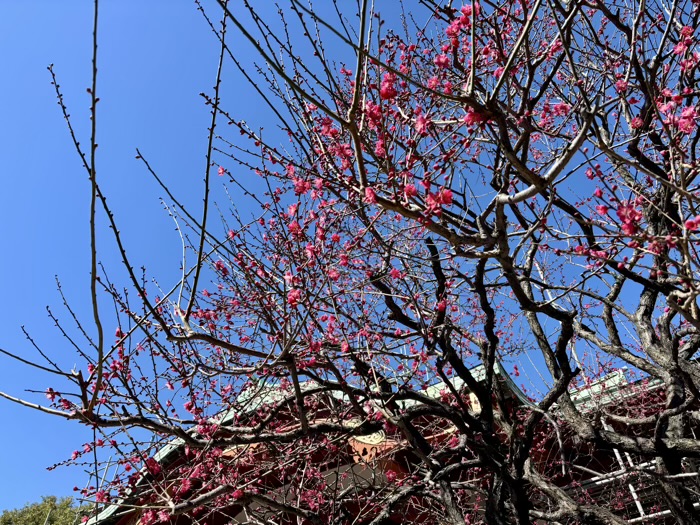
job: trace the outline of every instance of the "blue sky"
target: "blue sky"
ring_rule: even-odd
[[[53,62],[76,128],[84,144],[89,143],[88,126],[92,1],[0,0],[0,64],[3,80],[0,84],[0,170],[3,188],[0,194],[0,237],[4,246],[0,265],[0,347],[31,359],[36,356],[20,329],[23,324],[43,349],[69,368],[77,360],[46,315],[47,304],[67,322],[54,279],[57,274],[77,315],[88,320],[89,297],[88,182],[72,146],[51,86],[47,66]],[[98,177],[112,205],[129,251],[137,266],[145,265],[150,274],[166,285],[176,282],[181,243],[159,201],[163,193],[134,157],[138,146],[174,191],[198,209],[209,115],[198,93],[211,90],[215,79],[218,44],[191,0],[102,0],[100,7],[99,146]],[[0,495],[0,510],[20,506],[48,494],[71,495],[73,485],[83,486],[86,476],[76,468],[62,468],[47,473],[46,467],[63,460],[90,438],[85,428],[0,401],[3,429],[0,433],[0,470],[4,478]],[[44,390],[51,380],[3,357],[0,361],[0,389],[18,395],[28,388]],[[100,257],[107,267],[119,268],[111,239],[102,225]],[[257,106],[248,104],[244,108],[253,119]],[[235,87],[244,95],[249,88],[241,83]]]

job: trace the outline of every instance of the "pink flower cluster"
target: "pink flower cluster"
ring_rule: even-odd
[[[642,212],[636,208],[635,204],[631,203],[626,204],[621,204],[615,212],[622,223],[621,227],[623,232],[627,235],[635,235],[639,229],[639,226],[643,216]]]
[[[295,307],[301,302],[302,298],[302,291],[298,289],[293,289],[288,292],[287,297],[287,302],[290,306]]]
[[[429,193],[425,200],[426,206],[426,213],[430,214],[441,215],[441,206],[448,206],[452,205],[453,199],[453,192],[447,188],[443,188],[437,193]]]
[[[381,107],[370,100],[367,100],[365,107],[365,114],[367,118],[368,127],[373,130],[378,128],[381,123],[382,116]],[[380,97],[381,95],[381,88],[380,90]]]
[[[684,107],[681,111],[680,116],[673,114],[678,106],[683,103],[684,99],[683,95],[675,94],[669,89],[664,89],[661,95],[671,100],[665,101],[658,101],[657,105],[659,112],[665,116],[664,123],[668,126],[677,127],[679,131],[685,134],[692,134],[696,128],[696,120],[699,115],[697,109],[693,106]]]
[[[388,73],[384,75],[384,76],[380,85],[380,97],[385,100],[391,100],[395,98],[398,93],[396,87],[396,75],[392,73]]]
[[[427,135],[429,126],[433,123],[424,115],[422,114],[416,118],[415,126],[416,132],[422,135]]]
[[[691,219],[686,220],[684,225],[687,230],[690,231],[696,231],[700,229],[700,215],[699,215],[694,218],[689,218]]]
[[[482,114],[478,112],[473,108],[470,107],[467,112],[463,119],[464,123],[468,126],[475,124],[480,124],[486,122],[487,118]]]
[[[462,14],[460,17],[455,18],[445,30],[446,35],[453,41],[453,45],[457,45],[454,41],[458,38],[460,33],[463,28],[469,28],[471,25],[471,17],[473,12],[475,17],[480,15],[481,10],[480,8],[480,4],[476,3],[474,5],[468,4],[462,6],[460,10]]]

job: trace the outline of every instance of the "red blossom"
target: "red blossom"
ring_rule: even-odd
[[[700,215],[696,216],[696,217],[689,219],[685,221],[684,226],[688,231],[695,231],[699,229],[700,229]]]
[[[418,190],[414,184],[409,183],[404,186],[404,195],[408,198],[416,196],[418,194]]]
[[[487,120],[485,116],[481,114],[472,108],[469,109],[463,119],[464,123],[469,126],[475,124],[479,124],[484,122]]]
[[[386,73],[383,78],[380,87],[380,97],[385,100],[391,100],[396,97],[398,93],[395,86],[396,79],[396,75],[392,73]]]
[[[301,236],[303,232],[302,228],[299,223],[300,222],[294,221],[293,221],[288,225],[288,229],[292,236],[296,238]]]
[[[298,289],[293,289],[288,292],[287,297],[287,302],[290,306],[295,307],[299,304],[302,298],[302,291]]]
[[[368,203],[369,204],[376,204],[377,202],[377,198],[376,193],[374,189],[370,187],[366,187],[364,191],[364,202]]]
[[[421,114],[416,119],[415,126],[416,132],[422,135],[427,135],[428,128],[431,123],[430,121],[426,116]]]
[[[450,206],[452,204],[453,200],[453,191],[448,188],[445,188],[441,189],[438,196],[439,196],[439,200],[442,204],[446,206]]]
[[[450,60],[448,56],[444,54],[442,54],[435,57],[434,62],[439,68],[445,69],[449,67],[450,65]]]
[[[628,83],[623,79],[619,79],[615,84],[615,88],[618,93],[624,93],[627,91],[628,87]]]

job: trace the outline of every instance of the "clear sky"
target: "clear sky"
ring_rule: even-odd
[[[70,326],[53,277],[59,276],[67,296],[80,318],[89,319],[88,179],[72,146],[51,86],[47,66],[53,62],[82,143],[89,144],[88,125],[92,0],[0,0],[0,181],[0,237],[3,246],[0,269],[0,347],[31,359],[37,356],[19,328],[24,324],[39,345],[70,369],[76,358],[46,315],[47,304]],[[100,5],[99,147],[98,176],[111,203],[135,265],[143,265],[166,286],[176,282],[181,243],[158,199],[164,195],[133,156],[138,146],[174,190],[198,210],[209,114],[198,93],[211,90],[215,78],[218,48],[216,40],[191,0],[103,0]],[[85,474],[71,467],[47,472],[46,467],[66,459],[89,438],[85,428],[22,408],[0,399],[0,412],[3,424],[0,434],[1,509],[18,507],[43,495],[69,495],[86,481]],[[50,384],[50,379],[4,357],[0,359],[0,389],[16,395],[28,395],[27,387],[42,391]],[[109,234],[103,228],[100,257],[108,268],[120,267]],[[244,101],[250,90],[241,82],[236,91]],[[255,117],[256,105],[246,104],[247,117]],[[35,401],[45,402],[43,395],[34,395]]]

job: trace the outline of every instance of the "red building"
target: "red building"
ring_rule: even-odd
[[[211,493],[212,487],[203,488],[198,479],[189,490],[188,498],[174,498],[187,482],[186,475],[189,461],[182,441],[176,440],[163,447],[154,458],[159,466],[155,474],[142,475],[120,502],[107,507],[90,521],[90,525],[148,525],[162,521],[178,525],[205,523],[212,525],[258,523],[298,523],[298,518],[287,516],[286,506],[302,496],[296,481],[289,478],[283,457],[277,455],[267,471],[259,465],[271,462],[263,445],[238,445],[223,449],[218,463],[229,465],[238,484],[245,487],[247,476],[255,476],[257,484],[265,487],[264,495],[240,496],[223,485],[214,511],[197,503],[204,492]],[[531,451],[531,459],[577,501],[601,504],[629,523],[674,523],[670,512],[664,509],[654,479],[655,464],[616,450],[594,450],[578,441],[575,435],[548,416],[543,424],[548,427]],[[309,453],[306,468],[315,470],[318,487],[311,487],[308,493],[320,500],[333,497],[356,487],[375,488],[378,493],[389,484],[411,474],[418,461],[415,450],[396,432],[378,430],[362,435],[345,437],[319,444]],[[658,385],[651,383],[628,383],[624,370],[619,370],[572,392],[571,397],[581,411],[600,419],[600,425],[619,425],[601,414],[620,410],[627,414],[638,406],[661,401]],[[406,504],[399,511],[389,514],[383,523],[438,523],[427,504]],[[258,389],[247,392],[249,411],[256,412],[280,405],[285,395],[279,387],[261,385]],[[526,408],[532,404],[499,364],[497,371],[500,388],[509,404]],[[421,430],[427,441],[434,445],[456,439],[457,428],[435,425],[426,416]],[[461,505],[472,507],[475,523],[480,522],[480,503],[477,490],[483,479],[478,468],[460,478],[461,482],[473,484],[477,495]],[[343,401],[343,395],[325,396],[319,400],[312,424],[322,424],[335,412],[322,408]],[[349,524],[360,514],[372,516],[372,511],[362,507],[362,499],[353,504],[346,504],[336,510],[338,517],[346,516]],[[170,498],[190,504],[190,511],[167,518],[168,508],[162,504]],[[278,415],[283,421],[278,428],[279,432],[288,432],[300,428],[300,422],[283,410]],[[476,416],[482,409],[477,400],[459,380],[456,385]],[[437,399],[446,395],[445,384],[438,383],[425,390],[428,396]],[[698,465],[690,461],[686,464],[688,481],[697,482]],[[230,414],[219,421],[223,430],[234,417]],[[153,503],[153,493],[161,493],[160,502],[155,502],[155,510],[147,510]],[[483,369],[477,368],[471,372],[479,380],[483,380]],[[345,423],[363,421],[349,412]],[[313,389],[316,385],[310,382],[302,385],[303,389]],[[404,406],[408,406],[412,400],[403,400]]]

